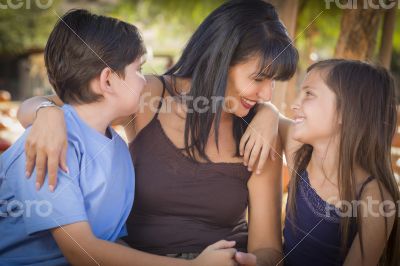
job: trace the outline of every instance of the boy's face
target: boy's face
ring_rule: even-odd
[[[141,67],[144,62],[144,57],[142,57],[137,59],[132,63],[125,67],[125,78],[119,77],[117,78],[117,82],[113,83],[115,92],[117,93],[117,98],[118,102],[116,106],[118,106],[119,112],[121,112],[121,116],[126,116],[136,112],[139,107],[140,96],[145,85],[146,85],[146,81],[144,76],[141,72]]]

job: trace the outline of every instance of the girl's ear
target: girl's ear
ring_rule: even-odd
[[[100,74],[100,89],[102,94],[107,93],[113,93],[114,91],[112,86],[113,78],[113,71],[108,67],[107,67],[103,69]]]

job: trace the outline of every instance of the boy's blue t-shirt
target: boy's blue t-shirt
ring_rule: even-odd
[[[123,140],[112,128],[107,128],[112,137],[108,138],[87,125],[78,115],[71,105],[63,105],[67,129],[68,139],[67,164],[69,168],[69,174],[65,173],[59,169],[57,187],[52,194],[48,188],[48,176],[39,192],[35,188],[36,170],[30,179],[25,178],[25,159],[24,145],[29,129],[6,151],[2,155],[0,161],[0,265],[63,265],[67,263],[51,234],[50,229],[69,224],[85,221],[89,223],[95,236],[103,240],[114,241],[118,238],[126,235],[125,222],[130,212],[133,203],[134,193],[134,171],[132,161],[126,144]]]

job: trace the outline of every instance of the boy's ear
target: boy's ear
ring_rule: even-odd
[[[104,92],[113,93],[114,91],[112,85],[114,72],[108,67],[107,67],[103,69],[100,74],[100,89],[102,94],[106,93]]]

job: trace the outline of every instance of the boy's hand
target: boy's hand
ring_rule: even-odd
[[[272,105],[261,106],[247,128],[240,141],[240,153],[243,158],[244,165],[247,166],[249,171],[253,171],[258,158],[258,164],[256,170],[256,174],[259,174],[263,168],[269,156],[273,161],[277,157],[276,152],[274,148],[278,142],[279,136],[278,132],[279,126],[279,111]]]
[[[68,172],[68,168],[66,164],[67,142],[67,136],[64,118],[64,112],[58,108],[51,107],[47,107],[38,110],[37,116],[33,124],[25,143],[26,165],[26,175],[29,179],[33,171],[34,167],[36,167],[36,188],[39,189],[43,184],[47,168],[49,179],[49,189],[53,191],[57,182],[57,176],[58,166],[66,172]]]
[[[255,255],[250,253],[236,252],[235,256],[235,260],[242,266],[256,266],[257,264],[257,259]]]
[[[237,265],[234,259],[236,251],[237,250],[233,248],[237,242],[233,241],[228,241],[222,240],[217,242],[212,245],[208,246],[197,258],[191,261],[191,266],[233,266]]]

